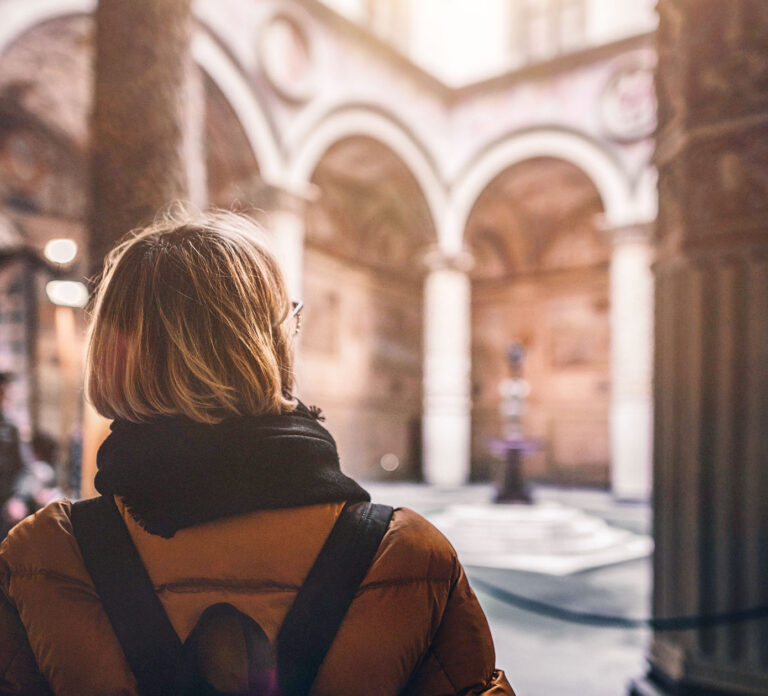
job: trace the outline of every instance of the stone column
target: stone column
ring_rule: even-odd
[[[92,154],[91,159],[92,205],[89,235],[89,266],[92,277],[100,273],[104,256],[128,230],[152,220],[158,210],[174,200],[196,198],[204,204],[205,182],[202,141],[202,108],[200,84],[196,84],[190,49],[192,25],[190,0],[99,0],[96,12],[94,103],[91,125]],[[82,490],[91,493],[96,469],[95,453],[107,432],[107,423],[86,405],[83,436]]]
[[[646,224],[619,228],[608,232],[613,247],[610,275],[611,347],[612,398],[611,405],[611,484],[614,495],[620,499],[649,499],[651,489],[652,443],[652,411],[653,293],[651,225]]]
[[[302,194],[291,192],[276,186],[264,185],[259,187],[254,197],[254,205],[261,211],[260,220],[264,226],[271,247],[282,267],[290,293],[294,299],[302,299],[303,281],[303,261],[305,226],[305,206],[312,199],[313,189]]]
[[[95,71],[94,106],[92,120],[92,216],[90,234],[90,265],[94,272],[100,271],[103,255],[130,229],[151,219],[160,208],[177,199],[203,197],[204,168],[199,164],[202,160],[200,86],[195,84],[190,50],[191,22],[190,0],[130,0],[99,0],[96,12]]]
[[[768,605],[768,280],[768,100],[766,96],[768,16],[764,0],[731,0],[725,13],[719,0],[660,0],[658,85],[660,117],[656,160],[660,175],[659,249],[656,264],[654,418],[654,513],[655,545],[653,609],[657,616],[722,613]],[[766,619],[707,629],[654,634],[649,654],[650,674],[632,687],[635,695],[663,694],[755,696],[768,693],[768,623]]]
[[[203,211],[209,206],[208,187],[208,177],[205,149],[206,93],[201,69],[190,57],[188,60],[185,87],[186,92],[184,112],[186,120],[184,126],[182,147],[186,173],[186,199]]]
[[[424,476],[427,483],[449,487],[462,485],[468,481],[470,470],[470,443],[471,409],[470,380],[471,359],[470,344],[471,339],[470,308],[471,292],[468,272],[472,264],[471,256],[466,252],[449,257],[437,249],[426,254],[425,260],[429,270],[425,281],[424,322],[423,403],[423,461]]]

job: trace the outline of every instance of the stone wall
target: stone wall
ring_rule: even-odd
[[[608,292],[607,268],[602,266],[552,274],[539,274],[496,287],[474,287],[473,292],[473,476],[482,478],[489,465],[488,441],[502,432],[499,414],[499,382],[509,374],[505,358],[506,347],[513,340],[520,340],[526,347],[524,376],[532,388],[523,422],[525,434],[541,443],[542,451],[525,459],[525,474],[535,479],[572,484],[608,485],[610,453],[608,414],[610,403]]]
[[[337,440],[344,471],[366,479],[418,479],[420,474],[421,354],[422,303],[420,286],[372,269],[365,269],[310,246],[305,252],[304,306],[299,350],[297,385],[300,398],[321,408],[327,419],[326,424]],[[382,457],[387,454],[396,456],[385,459],[382,467]]]

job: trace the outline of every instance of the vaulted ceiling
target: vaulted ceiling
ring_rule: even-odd
[[[475,280],[499,280],[521,274],[605,263],[609,257],[609,250],[598,229],[599,216],[603,209],[598,190],[580,169],[565,161],[549,158],[537,158],[511,167],[498,176],[480,196],[471,213],[467,227],[467,240],[476,258],[474,276]]]
[[[319,189],[319,199],[310,207],[307,223],[307,242],[330,253],[379,270],[415,278],[422,275],[421,254],[435,239],[434,228],[425,199],[416,181],[399,158],[385,146],[369,138],[355,137],[340,141],[328,150],[314,174],[313,182]]]

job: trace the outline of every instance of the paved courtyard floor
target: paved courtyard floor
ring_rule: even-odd
[[[645,648],[650,633],[643,629],[608,629],[574,624],[520,610],[477,589],[476,593],[487,615],[495,641],[498,666],[505,670],[518,696],[626,696],[629,681],[643,673]],[[476,566],[467,567],[468,577],[481,580],[511,592],[572,610],[631,617],[647,617],[650,610],[651,558],[646,557],[561,576]],[[641,534],[650,533],[650,511],[646,504],[616,502],[605,492],[536,487],[533,492],[536,501],[561,503],[600,517],[612,525]],[[366,485],[375,501],[409,507],[428,517],[455,504],[491,505],[492,489],[484,485],[467,486],[459,489],[441,490],[417,484],[375,484]]]

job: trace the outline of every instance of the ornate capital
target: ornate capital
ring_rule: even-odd
[[[614,246],[623,244],[644,243],[651,243],[653,239],[655,231],[655,224],[651,222],[646,222],[615,227],[603,227],[602,232],[608,242]]]
[[[475,263],[474,257],[469,250],[463,249],[457,253],[449,254],[442,249],[435,245],[426,250],[422,256],[422,263],[429,271],[450,270],[454,270],[469,274]]]

